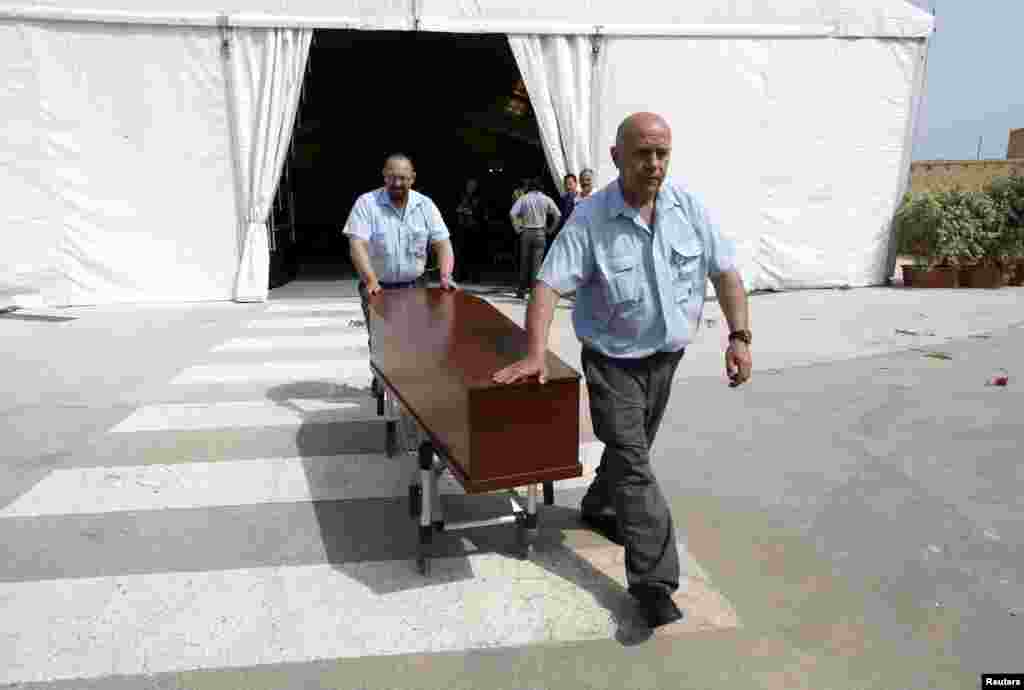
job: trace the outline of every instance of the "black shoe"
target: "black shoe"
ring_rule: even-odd
[[[580,511],[580,521],[609,540],[619,545],[623,545],[624,542],[619,531],[616,516],[612,513],[591,513]]]
[[[648,627],[652,629],[678,621],[683,618],[683,613],[675,604],[667,590],[653,587],[639,587],[631,588],[631,592],[638,602],[640,610]]]

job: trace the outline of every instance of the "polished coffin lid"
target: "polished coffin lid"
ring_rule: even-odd
[[[527,355],[526,331],[487,302],[464,291],[445,291],[435,287],[385,290],[371,298],[369,311],[373,336],[372,365],[429,435],[437,448],[449,458],[459,480],[469,491],[497,489],[577,476],[583,472],[578,460],[580,374],[551,352],[547,351],[548,381],[543,386],[534,379],[510,384],[493,383],[493,373]]]

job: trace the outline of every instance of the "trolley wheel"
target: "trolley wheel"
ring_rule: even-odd
[[[409,511],[411,519],[418,519],[422,510],[422,487],[416,483],[409,486]]]
[[[553,482],[549,481],[543,483],[543,500],[544,504],[549,506],[554,504],[554,493]]]
[[[429,559],[422,555],[418,555],[416,560],[417,570],[419,574],[424,576],[428,576],[430,572],[430,563]]]
[[[389,458],[393,458],[397,453],[397,423],[393,420],[386,421],[386,453]]]
[[[517,524],[517,537],[519,556],[520,560],[528,560],[534,555],[535,551],[534,541],[537,535],[537,529],[533,530],[526,528],[524,523]]]

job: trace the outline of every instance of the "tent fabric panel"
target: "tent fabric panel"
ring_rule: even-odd
[[[745,283],[751,290],[874,285],[884,282],[889,230],[906,148],[906,127],[914,106],[914,63],[920,57],[921,42],[884,40],[838,41],[642,39],[608,38],[602,50],[600,73],[605,104],[600,121],[600,138],[610,147],[619,121],[632,112],[650,110],[665,116],[673,130],[672,176],[700,195],[725,232],[736,239]],[[608,183],[617,173],[608,157],[601,158],[597,171],[599,184]]]
[[[25,305],[21,297],[39,299],[56,297],[61,285],[58,249],[63,233],[62,219],[51,211],[53,201],[59,194],[47,154],[48,144],[43,123],[47,117],[41,89],[38,61],[37,32],[30,26],[9,24],[0,27],[0,128],[0,218],[0,307]]]
[[[592,164],[592,99],[591,90],[594,66],[593,52],[590,36],[509,36],[509,42],[530,96],[531,105],[535,115],[553,182],[560,187],[566,172],[576,173]]]
[[[231,29],[230,33],[231,49],[229,98],[233,98],[238,156],[240,215],[245,219],[240,264],[234,296],[237,301],[265,301],[268,295],[270,261],[267,224],[291,137],[313,32],[308,29]]]
[[[60,235],[46,268],[59,274],[59,284],[51,287],[46,302],[54,304],[219,300],[230,299],[238,264],[237,219],[230,192],[232,183],[222,74],[219,67],[219,40],[215,30],[116,26],[96,24],[23,24],[18,27],[30,57],[14,66],[31,85],[13,99],[26,137],[3,139],[1,156],[27,161],[14,169],[22,180],[12,188],[34,187],[45,195],[25,198],[6,194],[0,222],[5,245],[23,246],[21,238],[10,234],[18,219],[28,217]],[[14,84],[10,66],[5,65],[0,83]],[[11,261],[4,251],[2,264]]]

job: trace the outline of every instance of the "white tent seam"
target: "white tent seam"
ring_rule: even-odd
[[[631,36],[697,38],[704,37],[727,38],[784,38],[788,37],[825,38],[904,38],[927,37],[931,32],[931,27],[902,32],[885,30],[873,33],[845,27],[838,23],[824,24],[599,24],[528,21],[453,19],[449,17],[423,17],[418,2],[414,1],[410,18],[375,24],[361,17],[327,16],[297,16],[261,13],[184,12],[180,13],[74,9],[36,6],[0,7],[0,20],[32,20],[213,27],[221,25],[222,17],[226,17],[227,26],[242,28],[337,28],[371,30],[413,30],[458,33],[501,33],[511,35],[560,35],[599,34],[615,37]]]

